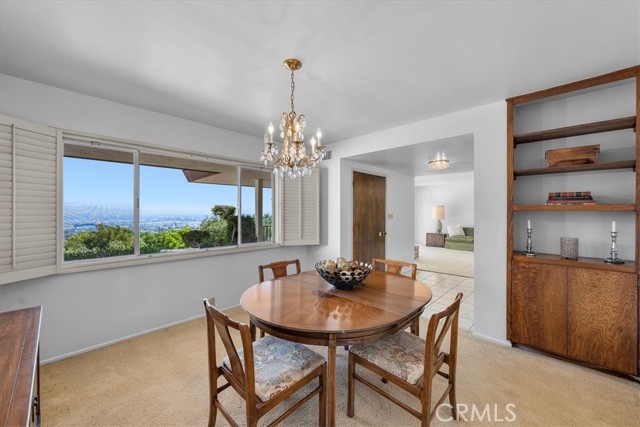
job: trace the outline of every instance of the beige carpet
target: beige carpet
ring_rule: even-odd
[[[464,251],[435,247],[430,247],[420,244],[419,257],[416,261],[418,269],[422,270],[468,277],[474,277],[474,252],[470,251]]]
[[[42,426],[57,426],[206,426],[208,417],[208,395],[205,324],[203,318],[102,349],[43,366],[41,374],[42,386]],[[432,425],[465,427],[474,425],[531,426],[637,426],[640,418],[640,386],[633,382],[525,351],[503,347],[475,339],[468,333],[461,331],[459,346],[458,401],[471,407],[475,403],[482,413],[488,405],[492,418],[490,423],[485,412],[484,422],[471,421],[471,409],[466,415],[466,420],[445,422],[434,419]],[[337,426],[419,426],[419,421],[358,383],[356,387],[356,417],[351,419],[346,416],[346,352],[338,349],[337,403]],[[282,425],[301,426],[317,425],[317,397],[306,404]],[[221,394],[241,425],[245,425],[242,403],[231,388]],[[514,404],[515,422],[504,420],[511,415],[504,409],[508,403]],[[240,319],[245,318],[240,308],[229,311],[231,316]],[[262,419],[261,425],[274,418],[275,412]],[[226,426],[226,422],[219,414],[217,425]],[[448,414],[444,409],[441,417],[446,418]]]

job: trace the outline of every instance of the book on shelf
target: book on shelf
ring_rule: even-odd
[[[554,197],[591,197],[592,195],[591,191],[579,191],[575,192],[549,192],[548,195],[549,198]]]
[[[545,205],[579,205],[594,204],[596,203],[592,196],[591,191],[577,191],[573,192],[548,192],[548,199]]]
[[[549,197],[548,200],[560,201],[565,200],[592,200],[594,199],[590,196],[578,196],[574,197]]]
[[[546,205],[581,205],[596,204],[596,201],[592,199],[588,200],[553,200],[549,199],[548,201],[547,199]]]

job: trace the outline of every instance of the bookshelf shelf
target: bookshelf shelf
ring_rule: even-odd
[[[514,135],[514,145],[555,139],[569,137],[598,133],[626,129],[635,129],[636,116],[634,116],[582,124],[559,128]]]
[[[514,179],[519,176],[539,175],[565,173],[589,171],[620,169],[625,169],[629,168],[635,171],[636,165],[636,160],[623,160],[625,161],[620,161],[597,163],[578,165],[554,167],[536,168],[514,170]]]
[[[635,212],[636,208],[636,204],[599,204],[574,205],[513,205],[513,211],[620,211]]]

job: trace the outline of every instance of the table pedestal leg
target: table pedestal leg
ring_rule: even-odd
[[[326,395],[327,399],[327,425],[330,427],[335,427],[335,396],[336,374],[336,337],[332,334],[329,338],[327,356],[327,391]]]

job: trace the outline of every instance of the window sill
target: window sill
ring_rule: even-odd
[[[271,243],[257,243],[255,244],[249,244],[239,247],[209,248],[177,253],[164,253],[123,256],[110,258],[104,258],[63,262],[56,273],[61,274],[116,268],[184,260],[199,258],[264,250],[280,248],[282,245]]]

